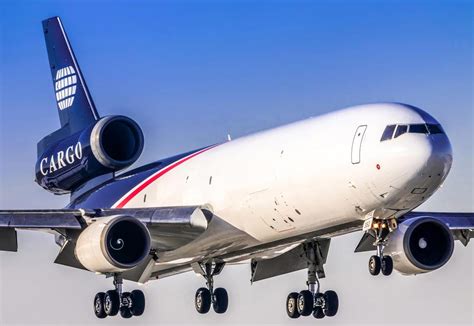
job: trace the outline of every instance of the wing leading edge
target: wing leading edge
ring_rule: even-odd
[[[41,230],[52,230],[65,237],[68,242],[74,242],[74,235],[98,219],[116,215],[125,215],[134,217],[146,225],[155,240],[156,250],[170,250],[175,249],[191,241],[207,229],[208,224],[213,214],[203,206],[183,206],[181,207],[162,207],[127,209],[101,209],[93,210],[71,209],[43,210],[0,210],[0,251],[18,251],[16,229]]]

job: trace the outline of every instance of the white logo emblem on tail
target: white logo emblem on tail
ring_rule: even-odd
[[[64,68],[60,69],[56,72],[55,85],[56,97],[58,106],[61,111],[72,106],[74,100],[74,96],[76,92],[77,76],[73,66],[69,66]]]

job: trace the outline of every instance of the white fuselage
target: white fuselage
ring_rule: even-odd
[[[444,133],[432,135],[407,133],[391,140],[381,141],[381,137],[387,125],[438,123],[423,111],[402,104],[382,103],[357,106],[250,135],[218,145],[182,163],[150,184],[128,202],[124,207],[149,207],[195,205],[209,205],[215,215],[263,243],[367,218],[370,214],[380,218],[397,217],[421,204],[440,186],[450,169],[452,156],[449,140]]]

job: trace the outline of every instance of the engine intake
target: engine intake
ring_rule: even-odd
[[[406,221],[401,223],[397,229],[389,235],[387,246],[385,247],[384,252],[392,256],[394,263],[394,268],[403,274],[416,274],[428,272],[438,269],[447,263],[451,257],[454,249],[454,240],[451,232],[445,224],[433,218],[427,217],[422,217],[415,219]]]
[[[118,272],[130,269],[135,267],[144,260],[149,253],[151,240],[148,230],[145,225],[135,218],[128,216],[111,216],[98,219],[90,225],[80,234],[76,243],[75,253],[76,257],[83,266],[91,271],[104,273],[111,272]]]
[[[95,157],[103,166],[114,170],[118,170],[128,166],[135,162],[141,154],[143,147],[143,135],[141,130],[137,124],[132,120],[123,116],[108,116],[98,121],[92,130],[90,140],[92,151]]]

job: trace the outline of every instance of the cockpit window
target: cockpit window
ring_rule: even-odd
[[[424,124],[411,124],[413,125],[409,125],[409,133],[415,133],[428,134],[428,130],[426,125]]]
[[[394,138],[396,138],[407,132],[408,128],[408,126],[406,125],[398,125],[396,130]]]
[[[388,125],[385,129],[381,138],[381,141],[388,140],[390,140],[392,138],[394,130],[395,130],[396,126],[397,125]]]
[[[428,128],[430,134],[443,134],[444,132],[441,126],[442,125],[436,124],[427,124],[427,128]]]
[[[411,124],[409,125],[401,124],[399,125],[388,125],[385,129],[383,133],[380,141],[390,140],[390,139],[398,137],[406,133],[430,134],[444,134],[444,130],[442,129],[441,125],[437,124]]]

